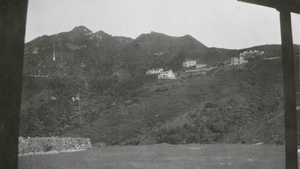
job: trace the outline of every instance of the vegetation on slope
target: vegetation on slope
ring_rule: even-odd
[[[213,48],[208,48],[190,36],[178,37],[172,37],[157,33],[144,34],[134,40],[123,37],[113,37],[101,31],[93,33],[84,27],[76,27],[72,31],[50,36],[44,36],[36,39],[26,45],[25,56],[25,63],[20,136],[77,136],[91,138],[93,143],[104,142],[109,145],[122,144],[151,144],[164,142],[173,144],[186,143],[205,143],[220,142],[235,143],[239,142],[246,143],[263,142],[279,144],[283,144],[283,107],[282,70],[280,60],[273,60],[269,61],[257,58],[243,67],[239,66],[224,66],[223,62],[246,50],[265,50],[265,56],[280,56],[279,50],[281,46],[262,46],[239,50],[232,50]],[[181,69],[182,61],[188,58],[196,59],[200,63],[206,63],[210,66],[219,66],[216,70],[212,71],[205,75],[199,74],[187,74]],[[145,70],[159,67],[175,71],[178,79],[158,81],[156,76],[145,76]],[[38,78],[31,75],[48,75],[48,78]],[[54,47],[56,51],[56,59],[52,60]],[[80,100],[73,100],[76,95],[80,95]]]
[[[189,143],[209,143],[220,142],[235,143],[239,142],[244,143],[267,142],[265,143],[283,144],[283,98],[281,64],[280,60],[272,61],[257,60],[248,64],[244,70],[239,70],[234,67],[226,67],[223,71],[213,74],[183,78],[176,81],[166,81],[149,83],[132,95],[135,101],[128,105],[120,107],[106,113],[106,114],[94,122],[80,129],[73,131],[68,134],[76,135],[83,132],[85,137],[89,136],[94,142],[105,142],[109,144],[143,144],[166,143],[176,144]]]
[[[162,127],[151,135],[159,142],[165,142],[173,144],[184,143],[201,143],[224,142],[235,143],[239,142],[244,143],[248,143],[263,142],[277,144],[282,144],[284,139],[283,136],[284,127],[283,122],[283,95],[282,82],[281,63],[278,61],[255,61],[247,65],[246,70],[232,70],[219,73],[212,77],[215,81],[200,93],[196,94],[203,95],[213,94],[215,97],[210,99],[204,98],[205,102],[200,106],[180,117],[185,122]],[[197,84],[202,87],[193,86],[194,90],[202,91],[203,83],[198,80]]]

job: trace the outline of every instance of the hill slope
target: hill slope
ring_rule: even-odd
[[[102,31],[92,32],[84,26],[79,26],[70,31],[50,36],[42,36],[26,44],[25,51],[24,76],[20,136],[82,136],[91,138],[93,142],[106,142],[106,144],[149,144],[165,142],[174,144],[181,143],[242,142],[251,143],[261,141],[281,144],[283,140],[282,70],[280,60],[263,60],[263,57],[280,56],[280,45],[259,46],[240,50],[231,50],[215,48],[209,48],[189,35],[181,37],[174,37],[154,32],[143,34],[135,39],[111,36]],[[189,58],[197,60],[198,63],[204,63],[218,68],[206,74],[187,74],[182,67],[182,61]],[[245,66],[226,66],[225,62],[232,57],[238,57],[239,53],[251,50],[259,50],[264,51],[263,55],[257,56]],[[178,78],[173,81],[166,80],[159,81],[156,76],[146,76],[145,71],[151,68],[173,69]]]
[[[193,46],[198,50],[206,47],[191,37],[176,38],[156,33],[149,35],[150,39],[147,43],[151,41],[154,46],[145,45],[143,48],[135,49],[134,44],[141,43],[141,37],[134,40],[124,37],[113,37],[102,31],[94,33],[84,26],[79,26],[70,31],[48,36],[43,36],[33,40],[25,45],[24,81],[23,88],[22,121],[21,135],[58,135],[78,127],[78,102],[71,99],[80,93],[80,106],[86,123],[101,116],[102,111],[106,111],[110,106],[116,102],[123,104],[135,89],[151,79],[145,78],[145,71],[149,68],[162,66],[169,63],[168,58],[169,54],[158,56],[157,60],[150,57],[145,53],[140,52],[146,50],[153,52],[156,51],[160,55],[159,50],[166,51],[176,55],[177,51],[180,46]],[[156,49],[158,46],[172,42],[172,44]],[[160,63],[161,60],[167,60],[162,64],[147,64],[149,63]],[[138,64],[141,61],[146,64]],[[161,39],[157,43],[156,39]]]
[[[117,107],[110,111],[107,111],[102,117],[90,124],[67,134],[73,136],[83,133],[87,136],[91,137],[94,142],[102,141],[111,144],[151,144],[164,142],[173,144],[186,143],[210,143],[215,142],[238,143],[236,142],[249,143],[262,142],[271,143],[282,144],[284,139],[283,134],[284,129],[283,122],[283,98],[281,65],[280,61],[268,61],[260,60],[248,64],[245,70],[237,70],[236,67],[227,68],[213,75],[196,76],[184,78],[174,81],[154,82],[146,85],[135,93],[135,101],[129,105]]]

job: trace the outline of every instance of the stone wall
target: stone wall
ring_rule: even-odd
[[[92,146],[89,138],[79,138],[81,137],[76,138],[66,137],[67,138],[51,137],[39,137],[29,138],[19,137],[19,155],[25,154],[28,153],[34,153],[32,154],[43,152],[57,151],[76,150],[84,150],[87,148],[91,148]]]

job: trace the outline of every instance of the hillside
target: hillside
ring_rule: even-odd
[[[280,45],[259,46],[240,50],[231,50],[215,48],[209,48],[189,35],[181,37],[174,37],[159,33],[153,32],[141,35],[135,39],[113,36],[101,31],[94,33],[84,26],[79,26],[67,32],[37,38],[25,45],[25,54],[23,91],[20,136],[79,136],[91,138],[93,143],[104,142],[109,145],[122,144],[150,144],[166,142],[171,144],[186,143],[202,143],[223,142],[234,143],[241,142],[246,143],[263,142],[279,144],[283,143],[283,109],[282,70],[280,60],[264,60],[263,57],[280,56]],[[238,57],[239,53],[252,50],[260,50],[265,52],[262,56],[256,56],[246,66],[226,66],[225,62],[232,57]],[[205,63],[210,67],[214,66],[219,67],[205,74],[191,74],[185,73],[181,63],[186,59],[196,59],[198,64]],[[177,80],[157,80],[157,76],[145,76],[146,70],[152,68],[162,68],[166,70],[172,69],[177,76]]]
[[[248,143],[263,142],[277,144],[282,144],[284,139],[283,134],[284,129],[283,122],[283,98],[281,65],[280,61],[268,61],[260,60],[247,65],[246,70],[237,70],[236,67],[227,68],[219,72],[212,75],[189,76],[176,81],[154,82],[146,85],[135,94],[135,101],[128,105],[114,108],[114,110],[106,112],[103,116],[91,124],[71,132],[67,135],[77,135],[83,132],[85,137],[90,136],[95,142],[99,141],[114,144],[151,144],[164,142],[173,144],[192,143],[211,143],[215,142],[232,143]]]
[[[122,104],[127,101],[125,97],[129,97],[131,91],[142,85],[148,78],[144,78],[145,70],[159,65],[138,64],[139,60],[138,56],[132,55],[137,58],[130,59],[132,53],[138,53],[139,51],[131,48],[133,44],[140,43],[140,37],[135,40],[125,37],[113,37],[102,31],[94,33],[84,26],[79,26],[68,32],[59,33],[55,35],[38,37],[25,45],[25,53],[23,95],[22,114],[24,127],[20,132],[29,135],[39,135],[60,134],[64,132],[78,127],[78,122],[74,119],[77,113],[78,107],[77,102],[71,99],[80,93],[81,99],[82,112],[86,121],[93,119],[101,112],[109,108],[112,103],[119,102]],[[176,49],[183,43],[188,46],[190,41],[179,41],[183,38],[175,38],[165,35],[155,35],[155,38],[161,39],[160,44],[170,41],[176,45],[166,46],[160,50],[167,51],[173,54],[177,54]],[[194,39],[190,43],[202,46],[202,44]],[[158,56],[158,60],[166,60],[166,56]],[[147,63],[152,62],[153,58],[148,58]],[[145,49],[149,49],[153,47],[145,45]],[[52,128],[54,124],[58,128]],[[154,48],[152,51],[159,50]],[[143,61],[147,60],[144,57]]]

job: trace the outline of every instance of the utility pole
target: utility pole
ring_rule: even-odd
[[[78,102],[79,117],[79,122],[81,126],[82,121],[81,114],[81,107],[80,96],[80,92],[74,97],[72,97],[73,102],[77,100]]]
[[[81,112],[81,108],[80,97],[80,93],[78,93],[78,99],[77,97],[78,102],[79,114],[80,126],[82,123]]]
[[[55,61],[55,43],[53,43],[53,61]]]

